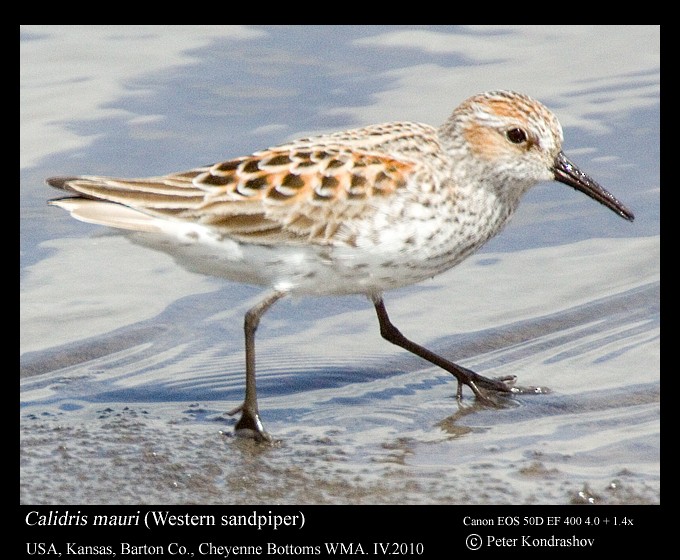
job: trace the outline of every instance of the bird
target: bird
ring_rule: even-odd
[[[539,101],[525,94],[504,89],[480,93],[462,101],[439,128],[418,122],[398,121],[300,138],[248,155],[161,176],[131,179],[87,175],[50,177],[46,184],[67,192],[67,196],[48,201],[81,221],[136,232],[150,248],[170,253],[179,264],[195,272],[267,288],[260,301],[245,313],[245,391],[243,403],[228,413],[239,416],[234,433],[265,443],[274,439],[265,429],[259,410],[256,386],[255,334],[262,316],[284,296],[365,294],[376,310],[381,337],[454,375],[459,402],[466,385],[481,404],[493,404],[493,395],[548,392],[545,388],[516,386],[516,375],[490,379],[445,358],[408,339],[390,320],[384,302],[384,292],[427,280],[457,265],[501,231],[515,211],[523,194],[539,182],[556,181],[583,193],[630,222],[635,215],[614,196],[570,161],[562,150],[563,131],[557,116]]]

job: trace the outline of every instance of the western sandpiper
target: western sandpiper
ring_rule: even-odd
[[[541,388],[515,386],[515,375],[491,380],[456,364],[407,339],[390,321],[383,300],[384,291],[420,282],[455,266],[501,230],[515,210],[523,193],[540,181],[555,180],[579,190],[632,222],[634,214],[600,185],[577,168],[562,152],[563,131],[555,115],[532,97],[509,91],[494,91],[476,95],[463,102],[440,128],[412,122],[396,122],[305,138],[241,157],[183,172],[142,179],[125,179],[91,176],[48,178],[49,185],[78,195],[50,201],[82,221],[141,232],[149,246],[168,252],[189,269],[239,282],[267,286],[268,294],[245,314],[245,401],[230,414],[241,413],[235,432],[260,440],[270,440],[258,412],[255,369],[255,332],[264,313],[280,298],[290,294],[366,294],[375,305],[382,337],[451,373],[458,381],[457,398],[466,384],[480,401],[488,403],[492,393],[542,392]]]

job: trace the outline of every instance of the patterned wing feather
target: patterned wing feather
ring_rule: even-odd
[[[330,244],[341,225],[370,211],[376,198],[389,196],[406,185],[415,164],[410,161],[373,152],[363,152],[343,145],[304,146],[290,145],[258,152],[252,155],[180,173],[145,179],[123,179],[96,177],[55,178],[47,181],[53,186],[77,193],[82,197],[118,203],[153,216],[205,224],[231,237],[258,243],[287,243],[299,241]]]

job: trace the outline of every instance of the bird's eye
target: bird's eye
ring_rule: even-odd
[[[507,130],[505,134],[507,139],[511,142],[515,144],[521,144],[527,141],[527,134],[523,129],[519,128],[513,128],[508,130]]]

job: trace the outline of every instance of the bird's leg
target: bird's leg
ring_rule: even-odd
[[[238,436],[251,437],[258,441],[272,441],[271,436],[265,431],[259,415],[257,399],[255,367],[255,333],[262,316],[273,304],[286,295],[286,292],[276,291],[268,295],[245,314],[244,324],[246,360],[246,377],[245,398],[243,404],[227,414],[233,415],[241,411],[241,417],[234,428]]]
[[[390,342],[399,346],[440,367],[454,375],[458,381],[457,398],[462,398],[462,385],[468,385],[477,398],[485,404],[494,404],[484,393],[482,389],[506,393],[545,392],[539,388],[521,388],[513,386],[516,379],[513,375],[495,379],[486,378],[468,369],[458,365],[411,341],[404,336],[391,322],[386,311],[382,297],[374,299],[374,304],[378,317],[381,336]]]

